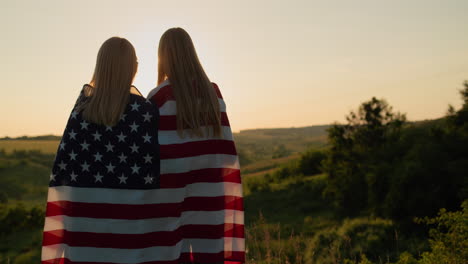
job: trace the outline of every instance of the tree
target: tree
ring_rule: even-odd
[[[468,259],[468,200],[462,203],[462,208],[460,211],[452,212],[448,212],[444,209],[441,209],[437,217],[431,218],[419,219],[420,222],[424,222],[431,225],[436,225],[436,227],[430,230],[429,236],[432,238],[429,240],[431,251],[423,253],[419,264],[464,264]]]
[[[399,138],[403,126],[406,120],[405,115],[393,111],[392,107],[384,100],[374,98],[362,104],[356,112],[352,111],[346,118],[348,124],[342,125],[336,124],[328,130],[328,137],[331,147],[323,164],[324,171],[329,175],[329,182],[324,193],[331,198],[336,206],[348,214],[355,213],[369,206],[377,211],[381,203],[385,198],[388,184],[387,171],[388,164],[382,164],[382,160],[388,161],[395,156],[392,147],[392,143]]]

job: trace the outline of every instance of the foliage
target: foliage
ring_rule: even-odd
[[[399,113],[395,113],[385,100],[372,99],[363,103],[356,113],[352,111],[347,118],[348,124],[344,125],[336,124],[328,130],[329,142],[331,146],[327,154],[327,158],[323,164],[325,172],[329,174],[330,180],[325,192],[334,202],[336,206],[348,215],[353,215],[369,206],[376,211],[384,199],[389,180],[387,171],[395,157],[394,152],[389,149],[398,138],[405,122],[405,116]]]
[[[27,151],[34,150],[42,152],[42,153],[55,154],[57,150],[60,140],[34,140],[30,139],[26,140],[21,140],[11,139],[7,140],[3,139],[5,140],[0,140],[0,149],[3,149],[6,153],[10,153],[14,151],[20,151],[22,150]]]
[[[350,264],[391,263],[400,264],[458,263],[467,259],[467,201],[463,205],[463,212],[447,212],[456,208],[467,197],[468,145],[468,81],[461,92],[464,104],[460,110],[450,107],[446,117],[431,121],[407,123],[404,116],[394,111],[384,100],[372,99],[350,114],[345,125],[334,125],[328,130],[329,146],[324,150],[327,125],[302,128],[272,129],[242,131],[235,136],[244,176],[247,257],[249,263],[345,263]],[[48,176],[58,142],[51,140],[28,140],[2,140],[0,144],[0,263],[39,263],[40,249]],[[419,217],[420,221],[434,226],[427,241],[426,230],[412,223],[414,217]],[[439,208],[447,208],[436,215]]]
[[[437,217],[431,218],[426,217],[423,219],[419,219],[419,221],[431,225],[435,225],[435,228],[431,229],[429,234],[431,238],[429,241],[431,249],[431,251],[423,253],[419,264],[464,264],[468,259],[468,200],[464,200],[461,211],[449,212],[445,209],[441,209]]]
[[[322,148],[326,143],[326,130],[330,125],[320,125],[318,126],[314,126],[294,128],[257,129],[247,130],[243,130],[233,135],[236,142],[236,146],[238,150],[239,154],[240,163],[242,167],[260,161],[268,160],[303,152],[311,148]]]
[[[284,144],[279,144],[274,147],[272,157],[273,159],[285,157],[289,156],[291,153],[291,151],[286,148]]]
[[[27,207],[20,203],[12,205],[0,205],[0,242],[0,263],[40,263],[40,249],[42,232],[41,231],[44,224],[44,210],[42,207],[34,206]]]
[[[0,236],[8,235],[21,230],[29,229],[33,229],[38,227],[42,227],[44,223],[44,210],[39,207],[26,208],[23,204],[20,203],[14,206],[4,205],[0,205]]]
[[[306,263],[317,263],[326,264],[341,263],[347,260],[363,261],[362,254],[366,255],[367,257],[371,256],[374,261],[379,259],[379,257],[388,256],[395,253],[394,225],[390,220],[378,219],[356,218],[354,219],[346,219],[341,226],[335,227],[318,232],[309,243],[306,252]]]
[[[369,213],[376,216],[391,218],[408,231],[414,228],[413,217],[434,216],[439,208],[454,209],[468,194],[468,180],[466,176],[468,169],[468,108],[466,95],[468,94],[468,83],[465,83],[465,88],[461,93],[465,102],[461,110],[455,111],[452,107],[445,119],[430,123],[424,122],[413,124],[406,124],[404,115],[393,112],[391,107],[384,101],[373,98],[369,101],[362,104],[357,112],[351,112],[347,118],[348,123],[344,125],[336,125],[329,129],[330,148],[327,153],[327,157],[323,163],[324,170],[330,177],[325,193],[344,216],[350,216]]]

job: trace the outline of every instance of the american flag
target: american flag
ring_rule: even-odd
[[[177,111],[176,102],[169,81],[165,81],[149,93],[148,97],[159,109],[160,117],[158,138],[159,136],[161,164],[160,187],[166,189],[184,189],[185,194],[178,225],[182,229],[178,238],[182,243],[182,252],[178,262],[204,263],[229,263],[236,264],[245,262],[244,216],[242,188],[239,163],[231,129],[226,112],[226,106],[218,86],[212,84],[217,94],[221,112],[222,126],[222,138],[210,137],[210,127],[204,127],[204,138],[191,137],[185,133],[181,138],[177,132],[176,115]]]
[[[227,117],[224,121],[224,140],[212,139],[178,138],[175,125],[175,113],[168,115],[170,108],[175,109],[175,103],[168,94],[164,94],[168,100],[161,105],[150,102],[161,102],[157,87],[150,101],[136,95],[131,95],[129,103],[118,124],[112,127],[101,126],[85,121],[80,112],[72,111],[58,149],[50,180],[43,240],[42,263],[106,263],[137,263],[141,264],[195,262],[244,263],[244,238],[242,193],[238,161]]]

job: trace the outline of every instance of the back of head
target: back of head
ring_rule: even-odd
[[[202,126],[211,126],[214,136],[221,136],[221,123],[220,108],[217,95],[199,60],[192,41],[188,33],[183,28],[171,28],[164,33],[160,40],[158,52],[158,84],[162,83],[166,78],[170,80],[173,90],[174,96],[177,102],[177,126],[180,136],[183,129],[188,129],[191,136],[204,136],[202,130]]]
[[[137,60],[135,50],[131,43],[126,39],[118,37],[112,37],[103,43],[98,53],[95,69],[90,85],[85,87],[85,96],[88,98],[80,108],[83,109],[83,117],[87,120],[99,124],[112,126],[118,122],[128,102],[130,94],[130,88],[137,70]]]

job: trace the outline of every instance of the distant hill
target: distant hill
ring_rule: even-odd
[[[51,135],[42,135],[40,136],[34,136],[32,137],[28,136],[24,136],[12,138],[7,136],[7,137],[0,138],[0,140],[61,140],[61,136]]]
[[[315,126],[282,128],[254,129],[242,130],[238,133],[234,133],[234,138],[239,152],[242,165],[250,164],[258,161],[281,158],[306,151],[311,148],[318,149],[325,147],[327,142],[327,129],[333,125],[313,125]],[[0,138],[5,143],[0,145],[0,149],[21,149],[23,145],[30,141],[34,141],[38,143],[41,141],[57,141],[49,148],[55,151],[56,147],[62,136],[52,135],[43,135],[41,136],[25,136],[13,138],[8,137]],[[432,120],[412,121],[407,125],[424,126],[442,123],[444,118]],[[13,146],[5,146],[8,141]],[[36,148],[42,148],[40,144]]]
[[[270,159],[273,158],[280,158],[288,156],[292,154],[303,152],[311,148],[323,148],[326,144],[327,134],[326,130],[332,125],[318,125],[316,126],[266,129],[258,129],[242,130],[238,133],[234,133],[234,138],[240,155],[241,165],[246,165],[257,161]]]

